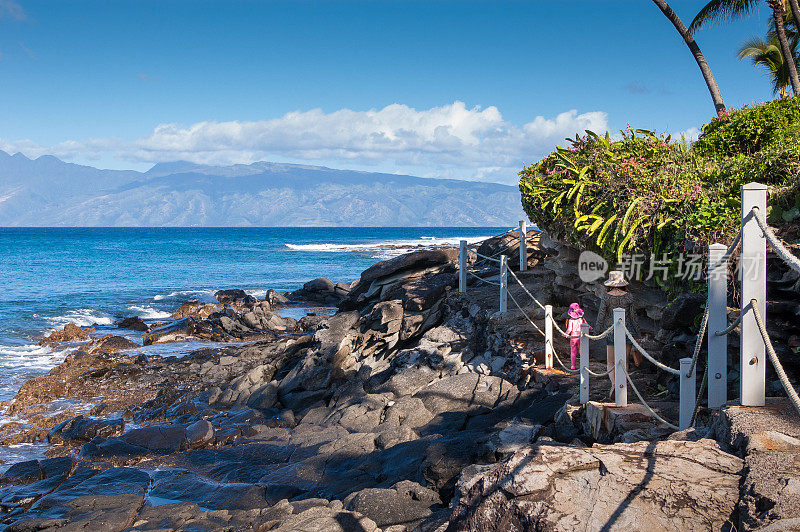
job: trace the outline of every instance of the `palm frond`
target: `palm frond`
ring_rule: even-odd
[[[743,17],[748,15],[758,7],[759,0],[711,0],[697,14],[689,26],[689,30],[693,32],[702,27],[737,18]]]

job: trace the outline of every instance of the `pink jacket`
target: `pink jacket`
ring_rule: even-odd
[[[579,337],[581,333],[581,327],[582,323],[589,323],[583,318],[569,318],[567,321],[566,328],[565,332],[572,337]]]

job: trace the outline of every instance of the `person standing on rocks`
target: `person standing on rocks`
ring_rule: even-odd
[[[622,307],[625,311],[626,325],[633,336],[637,338],[641,337],[640,330],[634,307],[634,297],[627,291],[628,283],[625,279],[622,271],[612,270],[609,274],[609,278],[604,284],[607,290],[598,312],[595,329],[597,331],[604,331],[613,324],[613,309]],[[607,360],[607,368],[612,385],[610,396],[613,395],[615,379],[614,362],[614,344],[613,333],[605,337]],[[638,366],[641,362],[641,354],[633,350],[634,363]],[[632,348],[630,341],[626,337],[626,357],[631,354]]]
[[[567,312],[568,318],[566,324],[566,333],[570,339],[570,347],[571,367],[572,371],[576,369],[576,362],[579,355],[579,351],[581,332],[581,325],[586,322],[583,311],[578,303],[572,303]]]

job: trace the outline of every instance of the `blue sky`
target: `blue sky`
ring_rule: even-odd
[[[511,182],[522,165],[540,158],[566,135],[586,128],[618,130],[627,124],[675,133],[700,127],[714,112],[699,70],[677,33],[650,0],[404,1],[241,1],[135,0],[128,1],[0,0],[0,149],[35,156],[50,152],[64,159],[102,167],[146,169],[155,162],[179,159],[218,164],[246,163],[264,159],[358,169]],[[747,36],[763,33],[768,17],[766,6],[748,20],[700,31],[696,36],[713,69],[729,108],[773,98],[765,75],[735,58],[735,50]],[[688,23],[704,1],[672,0],[671,4]]]

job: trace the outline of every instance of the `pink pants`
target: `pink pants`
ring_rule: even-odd
[[[571,369],[576,369],[576,361],[578,357],[579,353],[580,343],[580,338],[570,338],[570,349],[571,365]]]

